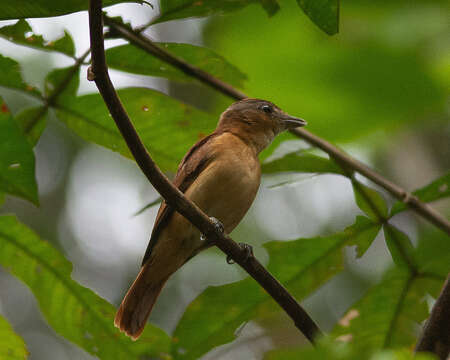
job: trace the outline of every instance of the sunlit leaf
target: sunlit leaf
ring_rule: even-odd
[[[8,108],[0,97],[0,192],[6,193],[24,198],[34,203],[35,205],[39,205],[37,186],[35,175],[35,162],[33,150],[11,115]]]
[[[15,43],[44,50],[61,52],[69,56],[75,56],[75,47],[72,39],[70,35],[67,31],[64,32],[64,36],[53,41],[46,42],[42,35],[34,34],[31,27],[26,20],[22,19],[12,25],[8,25],[0,28],[0,37],[4,37],[6,39]]]
[[[0,264],[30,287],[39,304],[40,309],[48,322],[56,332],[78,345],[88,352],[102,359],[141,359],[145,356],[157,356],[162,352],[167,352],[169,344],[169,337],[162,331],[148,324],[139,342],[134,342],[122,334],[114,327],[113,322],[115,311],[114,307],[91,290],[80,285],[71,278],[72,264],[68,261],[53,247],[11,216],[0,216]]]
[[[196,359],[216,346],[233,340],[235,331],[241,324],[256,317],[266,317],[279,311],[278,307],[259,285],[253,279],[249,278],[242,281],[218,287],[210,287],[191,303],[184,314],[175,331],[174,336],[178,339],[173,354],[181,359]],[[364,242],[366,237],[374,237],[372,229],[380,225],[372,223],[368,218],[359,217],[355,224],[339,233],[329,236],[285,242],[275,241],[264,245],[270,256],[268,270],[299,300],[311,293],[342,268],[343,262],[342,248],[347,245],[354,244],[357,238]],[[211,306],[211,304],[220,304],[220,306]]]
[[[430,202],[444,198],[449,197],[450,195],[450,172],[435,180],[431,183],[424,187],[413,192],[413,195],[417,196],[421,201],[426,202]],[[397,201],[393,206],[389,215],[392,216],[408,208],[403,202]]]
[[[386,223],[383,227],[385,238],[386,243],[388,248],[395,263],[400,266],[408,266],[411,270],[416,267],[416,262],[414,258],[414,248],[408,236],[399,230],[394,226]]]
[[[15,333],[11,326],[4,317],[0,316],[0,359],[17,360],[25,360],[28,356],[28,352],[26,348],[25,344],[22,338]]]
[[[425,300],[425,294],[431,294],[435,296],[443,282],[433,277],[420,276],[412,272],[406,267],[397,267],[387,272],[380,283],[370,289],[366,295],[345,314],[332,334],[344,341],[350,342],[354,346],[363,350],[393,348],[404,346],[409,347],[415,343],[416,339],[415,331],[418,324],[428,316],[428,310]]]
[[[37,0],[32,1],[26,0],[16,0],[12,1],[6,0],[0,0],[0,7],[2,10],[0,14],[0,20],[41,17],[50,17],[62,15],[83,10],[87,10],[88,6],[88,1],[72,0],[59,1]],[[103,7],[123,2],[123,0],[103,0]],[[144,2],[130,0],[126,2],[133,2],[144,3]]]
[[[0,82],[0,86],[15,90],[21,91],[31,96],[40,97],[40,94],[38,90],[32,86],[25,83],[22,78],[21,69],[19,63],[12,59],[7,57],[5,57],[0,54],[0,67],[1,71]]]
[[[361,210],[371,218],[376,221],[380,221],[382,218],[386,218],[388,213],[388,209],[385,201],[381,195],[375,190],[365,185],[354,179],[353,178],[352,183],[353,189],[356,203]]]
[[[339,29],[339,0],[297,0],[298,5],[302,8],[306,15],[320,28],[328,34],[332,35],[337,33]]]
[[[154,22],[157,23],[177,19],[193,17],[201,17],[233,11],[240,9],[252,3],[260,2],[260,0],[226,0],[228,1],[218,0],[162,0],[160,4],[160,17]]]
[[[171,80],[182,81],[195,81],[194,77],[186,75],[181,71],[174,67],[150,55],[145,51],[133,45],[123,45],[111,48],[106,51],[107,61],[109,67],[128,72],[145,75],[163,77]],[[235,67],[213,51],[207,48],[188,44],[176,43],[156,43],[174,55],[224,81],[238,87],[242,87],[246,76]]]
[[[217,120],[207,114],[156,91],[144,88],[129,88],[118,91],[120,97],[141,138],[153,158],[161,169],[174,171],[182,157],[192,145],[211,131],[215,125]],[[58,103],[56,114],[70,128],[85,139],[106,147],[128,157],[132,157],[115,124],[108,112],[101,96],[97,94],[93,94],[74,98],[67,97],[62,104]]]
[[[329,173],[344,174],[343,170],[332,160],[312,154],[299,152],[295,152],[293,153],[289,153],[284,156],[262,164],[262,172],[266,174],[282,172],[296,172],[319,173]]]

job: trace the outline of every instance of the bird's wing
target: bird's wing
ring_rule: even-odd
[[[180,163],[176,176],[173,183],[181,192],[185,193],[190,186],[201,172],[210,162],[213,158],[210,145],[212,139],[221,134],[218,133],[212,133],[195,144],[188,152]],[[161,232],[169,221],[174,211],[164,200],[160,207],[156,218],[151,237],[142,262],[142,266],[148,260]]]

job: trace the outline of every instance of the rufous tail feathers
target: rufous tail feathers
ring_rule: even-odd
[[[163,279],[154,279],[155,276],[151,276],[148,272],[151,271],[148,263],[142,267],[140,272],[125,296],[116,314],[114,322],[115,326],[136,341],[143,331],[151,311],[162,289],[166,282],[168,277],[164,277]]]

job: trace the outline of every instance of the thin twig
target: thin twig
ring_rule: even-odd
[[[426,203],[421,202],[418,198],[397,185],[388,180],[363,163],[347,154],[335,146],[305,129],[301,128],[291,130],[292,133],[327,153],[342,164],[366,177],[383,188],[396,198],[403,202],[416,212],[448,234],[450,235],[450,222],[443,216]],[[105,23],[112,28],[125,39],[156,57],[176,67],[189,76],[193,77],[213,88],[234,99],[239,100],[247,97],[247,95],[221,80],[173,55],[148,38],[130,28],[130,27],[104,15]]]
[[[450,275],[449,275],[440,294],[433,307],[431,314],[424,327],[423,332],[415,348],[415,352],[430,352],[435,354],[442,360],[446,360],[450,354]]]
[[[321,332],[318,327],[310,317],[287,290],[252,256],[248,256],[247,251],[219,231],[211,220],[194,203],[187,199],[181,191],[175,187],[159,169],[148,153],[123,107],[109,77],[105,60],[102,15],[102,0],[90,0],[89,11],[91,50],[92,48],[92,68],[89,74],[89,78],[94,80],[114,120],[136,161],[143,172],[155,188],[167,202],[173,208],[184,216],[195,226],[211,241],[225,253],[248,272],[278,303],[292,319],[301,332],[312,342]]]

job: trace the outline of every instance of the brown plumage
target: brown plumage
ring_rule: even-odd
[[[216,130],[193,146],[181,161],[173,183],[192,201],[198,205],[206,214],[217,219],[223,224],[226,233],[230,233],[239,223],[253,202],[260,184],[260,167],[258,155],[273,139],[277,134],[286,129],[306,125],[303,120],[289,116],[273,104],[267,101],[255,99],[246,99],[232,104],[221,116]],[[163,202],[158,212],[148,247],[144,256],[141,269],[121,304],[115,318],[115,326],[136,340],[141,334],[157,298],[168,278],[188,260],[212,244],[201,240],[199,231],[186,219]]]

